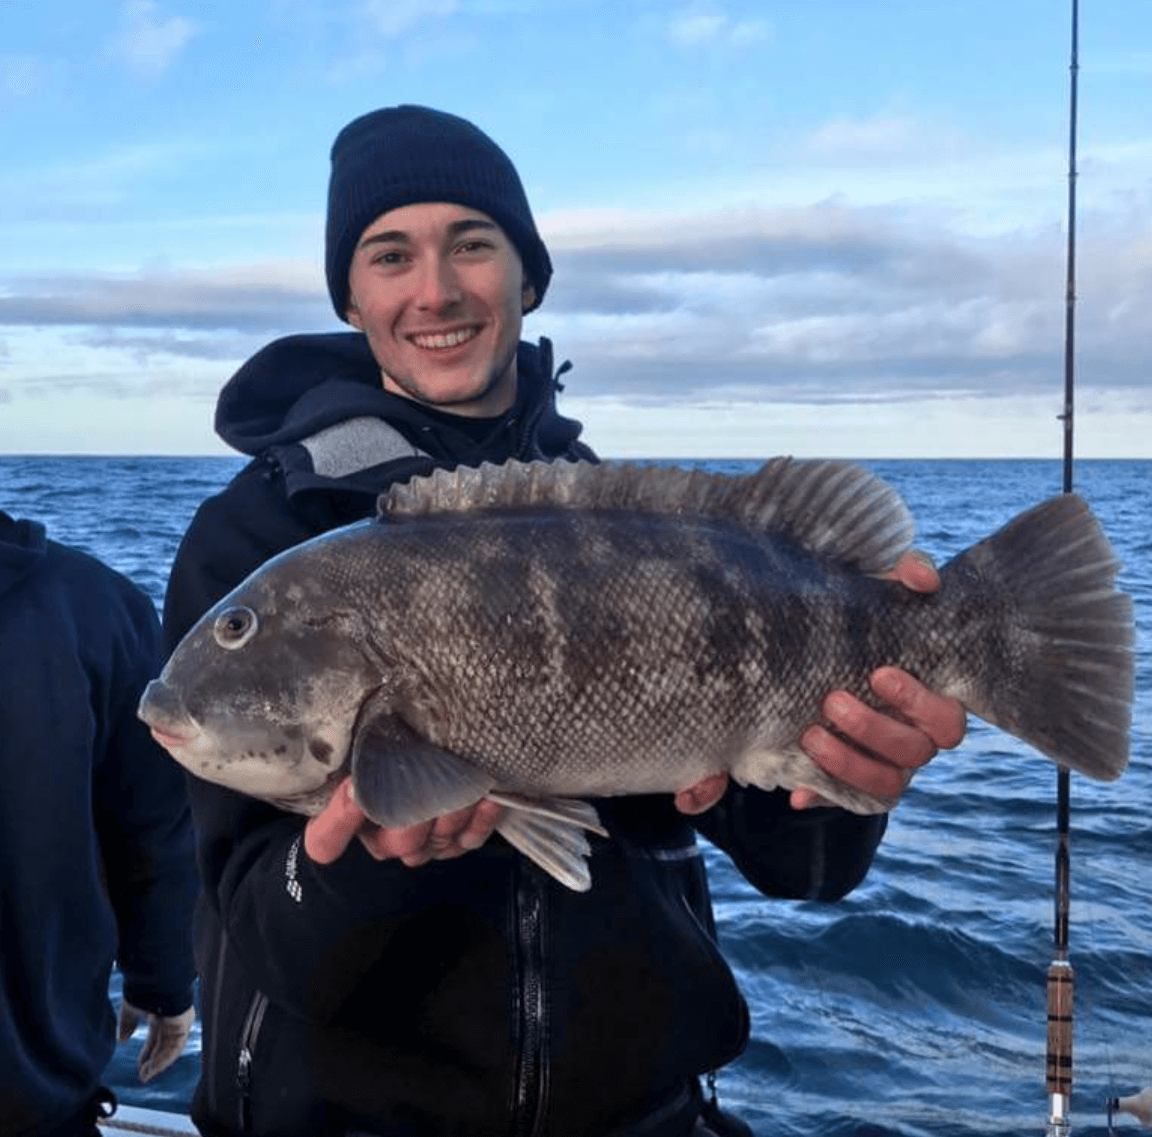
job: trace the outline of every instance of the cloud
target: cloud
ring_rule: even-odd
[[[208,334],[156,332],[127,333],[111,329],[68,329],[58,328],[22,328],[11,335],[15,365],[0,371],[0,389],[14,408],[27,409],[28,405],[79,395],[114,402],[143,399],[163,402],[170,398],[212,401],[224,381],[240,362],[265,342],[266,336],[225,333]]]
[[[476,33],[477,21],[500,13],[500,5],[471,3],[466,5],[459,0],[357,0],[348,10],[345,49],[328,60],[325,70],[329,82],[336,87],[352,88],[366,84],[395,83],[398,67],[410,73],[437,66],[456,69],[462,60],[483,49],[483,39]]]
[[[194,334],[166,329],[157,329],[149,333],[128,334],[116,329],[98,329],[93,332],[79,335],[74,341],[77,345],[103,352],[112,351],[125,353],[140,367],[150,366],[157,358],[166,357],[212,361],[232,361],[244,358],[262,345],[265,338],[265,329],[254,330],[248,333],[225,334],[215,331]]]
[[[446,19],[461,10],[459,0],[362,0],[355,8],[354,20],[365,22],[377,36],[386,39],[399,39],[419,24]]]
[[[726,14],[713,10],[701,11],[686,11],[672,18],[667,27],[667,37],[677,46],[690,48],[709,45],[739,48],[765,42],[771,38],[771,25],[764,19],[734,19]]]
[[[121,143],[91,155],[61,154],[46,158],[41,165],[6,170],[4,222],[15,227],[17,236],[28,236],[17,227],[46,223],[70,228],[94,220],[121,216],[124,204],[139,197],[143,186],[151,187],[157,178],[169,178],[204,158],[207,148],[204,142],[176,136],[140,144]],[[142,225],[139,216],[130,217],[133,228]]]
[[[4,53],[0,55],[0,110],[15,103],[29,99],[38,93],[43,87],[48,74],[48,68],[43,60],[33,55]]]
[[[128,0],[121,9],[121,27],[110,40],[109,49],[111,57],[124,65],[133,76],[144,81],[155,81],[167,72],[201,28],[193,21],[178,15],[165,15],[154,0]]]
[[[613,312],[680,311],[735,313],[748,319],[771,307],[779,317],[848,310],[870,313],[887,304],[895,291],[919,294],[922,289],[943,290],[954,297],[963,294],[958,282],[970,281],[985,270],[971,247],[957,238],[899,222],[894,211],[855,209],[833,203],[802,208],[756,209],[612,221],[607,228],[560,231],[548,241],[559,264],[548,302],[554,308]]]
[[[910,117],[895,115],[879,115],[868,118],[837,118],[824,123],[803,140],[800,149],[802,154],[819,159],[832,158],[839,162],[866,159],[908,158],[922,164],[926,155],[932,155],[933,161],[938,162],[955,151],[959,140],[951,139],[938,129],[927,129]]]
[[[0,293],[0,326],[31,327],[87,327],[120,329],[277,334],[332,322],[328,299],[314,266],[279,262],[273,265],[258,265],[209,271],[151,271],[130,275],[26,277],[9,282],[8,294]],[[181,339],[173,335],[171,349],[179,355]],[[202,356],[205,350],[198,345],[192,354]]]
[[[981,236],[942,227],[937,216],[907,208],[855,207],[842,201],[804,207],[655,215],[616,213],[542,216],[539,222],[557,268],[543,310],[529,318],[526,333],[552,337],[559,354],[578,364],[569,389],[583,398],[612,395],[638,406],[711,400],[782,400],[822,407],[859,399],[879,404],[921,396],[1042,395],[1061,386],[1064,333],[1064,245],[1059,226]],[[241,357],[276,335],[332,329],[334,320],[318,268],[311,262],[273,261],[211,270],[166,269],[119,275],[11,278],[0,289],[0,327],[79,329],[79,342],[96,352],[151,365],[158,359],[215,361]],[[1079,383],[1094,390],[1138,391],[1147,386],[1152,359],[1152,239],[1138,210],[1122,223],[1097,224],[1091,247],[1081,256],[1077,337]]]
[[[978,237],[941,228],[913,210],[824,206],[628,220],[616,215],[598,229],[588,219],[546,234],[557,269],[539,324],[580,364],[580,393],[693,400],[709,394],[732,398],[785,397],[816,404],[859,398],[901,398],[912,392],[1038,392],[1052,389],[1063,369],[1063,244],[1058,228]],[[1147,270],[1150,237],[1119,228],[1082,260],[1078,342],[1083,383],[1103,388],[1134,389],[1146,384],[1152,357],[1152,271]]]

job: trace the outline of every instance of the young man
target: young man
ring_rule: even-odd
[[[487,802],[423,825],[385,830],[367,824],[342,785],[323,812],[307,822],[203,781],[190,782],[204,885],[196,932],[204,1009],[203,1069],[192,1115],[205,1134],[420,1134],[681,1135],[734,1125],[701,1096],[698,1078],[740,1054],[749,1032],[745,1005],[717,948],[696,828],[727,850],[750,880],[769,896],[836,900],[863,879],[886,821],[811,805],[812,794],[743,791],[720,776],[671,797],[632,797],[596,803],[612,839],[595,843],[592,891],[572,894],[491,835],[499,809]],[[333,146],[327,229],[327,278],[335,311],[358,332],[280,339],[248,361],[223,390],[216,415],[219,434],[254,459],[221,494],[202,505],[177,554],[166,601],[165,630],[171,647],[206,609],[273,554],[329,528],[370,515],[382,488],[432,468],[510,459],[591,459],[577,423],[558,414],[550,343],[520,343],[521,316],[543,300],[552,270],[518,177],[506,154],[465,119],[406,105],[370,113],[345,127]],[[895,711],[891,718],[840,694],[824,708],[846,740],[814,725],[805,746],[834,776],[895,799],[913,770],[963,735],[963,709],[924,690],[908,676],[885,668],[875,686]],[[917,589],[935,588],[935,572],[911,556],[898,575]]]
[[[134,713],[144,687],[158,667],[160,627],[151,601],[136,586],[90,557],[46,539],[42,525],[0,514],[0,638],[6,660],[0,700],[0,1129],[4,1137],[97,1137],[96,1120],[114,1099],[100,1083],[116,1042],[117,1028],[107,991],[114,959],[125,981],[119,1033],[122,1041],[145,1019],[149,1034],[139,1060],[140,1079],[148,1081],[180,1057],[192,1023],[192,913],[197,887],[191,821],[182,773],[152,741]]]

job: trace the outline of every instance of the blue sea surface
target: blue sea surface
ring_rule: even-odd
[[[748,1120],[760,1137],[1003,1137],[1045,1133],[1046,970],[1053,954],[1056,770],[1023,744],[973,718],[964,745],[919,773],[897,810],[870,874],[858,891],[835,905],[766,901],[711,847],[708,855],[721,940],[752,1008],[752,1039],[745,1055],[720,1076],[721,1101]],[[1076,465],[1076,489],[1092,503],[1124,564],[1120,585],[1134,597],[1137,620],[1137,689],[1130,771],[1113,784],[1072,777],[1071,958],[1076,977],[1073,1133],[1106,1134],[1106,1099],[1152,1084],[1152,817],[1152,461],[1085,461]],[[196,506],[241,467],[241,458],[0,457],[0,508],[43,521],[53,538],[86,549],[138,582],[160,605],[171,559]],[[919,526],[918,544],[941,562],[1062,487],[1059,461],[900,461],[865,461],[904,495]],[[141,1087],[134,1074],[140,1038],[118,1049],[109,1077],[126,1104],[184,1111],[197,1075],[199,1032],[187,1053],[151,1086]],[[683,462],[739,473],[756,462]]]

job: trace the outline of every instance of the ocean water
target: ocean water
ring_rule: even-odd
[[[752,1008],[753,1035],[745,1056],[720,1074],[720,1098],[765,1137],[1002,1137],[1045,1133],[1046,969],[1052,957],[1056,768],[1016,741],[973,718],[963,748],[936,760],[917,777],[897,810],[868,880],[846,900],[834,905],[766,901],[749,887],[721,854],[707,850],[721,939]],[[1152,1085],[1152,618],[1152,462],[1082,461],[1076,467],[1076,488],[1093,504],[1124,564],[1120,583],[1135,599],[1137,618],[1137,693],[1130,772],[1113,784],[1072,777],[1071,959],[1076,975],[1073,1134],[1106,1134],[1106,1099]],[[159,603],[175,548],[198,503],[240,468],[241,459],[0,457],[0,508],[45,522],[54,538],[86,549],[133,578]],[[919,524],[918,544],[942,561],[1062,486],[1058,461],[875,461],[865,463],[901,490]],[[109,1077],[123,1103],[183,1111],[196,1078],[199,1037],[195,1032],[189,1052],[148,1088],[134,1080],[139,1039],[118,1049]],[[733,472],[754,467],[746,462],[700,463]],[[1118,1118],[1115,1131],[1136,1130],[1133,1118]]]

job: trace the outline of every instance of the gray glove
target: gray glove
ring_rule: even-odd
[[[148,1031],[147,1037],[138,1058],[138,1071],[140,1082],[146,1083],[169,1067],[183,1053],[195,1016],[194,1008],[190,1007],[179,1015],[167,1017],[144,1011],[123,1000],[120,1009],[118,1032],[118,1041],[122,1043],[131,1037],[141,1023],[146,1020]]]

